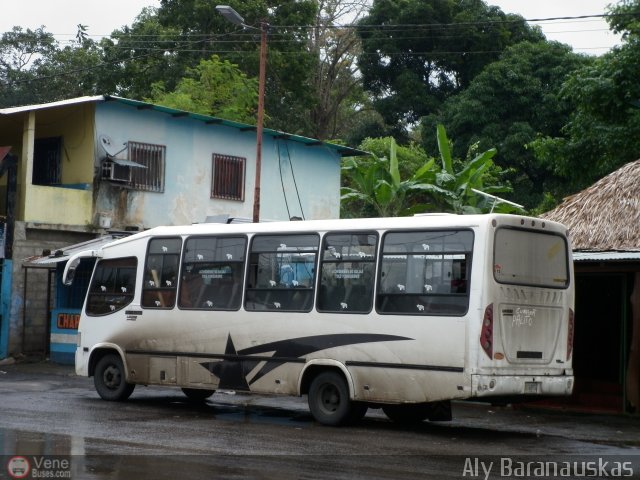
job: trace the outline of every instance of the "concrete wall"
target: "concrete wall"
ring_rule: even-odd
[[[101,182],[96,192],[96,211],[112,213],[115,226],[137,225],[146,228],[167,224],[178,225],[204,221],[207,216],[227,213],[239,217],[252,217],[255,170],[256,141],[255,132],[217,125],[208,125],[203,122],[185,117],[176,117],[158,111],[142,110],[116,102],[96,104],[96,135],[107,134],[116,145],[124,145],[128,140],[166,146],[165,193],[144,192],[125,189],[108,182]],[[263,143],[261,194],[261,220],[286,220],[293,216],[304,216],[308,219],[339,218],[340,159],[336,152],[321,146],[310,147],[300,143],[266,137]],[[213,153],[246,157],[245,200],[241,201],[210,199]],[[97,151],[97,168],[104,153]],[[287,212],[285,197],[290,207]]]
[[[64,225],[39,225],[16,221],[14,248],[13,281],[11,297],[8,354],[13,356],[19,353],[43,353],[48,346],[47,327],[49,320],[49,308],[47,302],[48,269],[29,269],[26,276],[26,296],[25,292],[25,270],[22,266],[22,259],[42,254],[43,249],[54,249],[88,240],[95,236],[85,232],[68,231]]]
[[[23,118],[23,129],[21,145],[19,147],[20,161],[18,181],[18,220],[29,222],[42,222],[80,226],[91,223],[93,198],[89,190],[93,182],[93,152],[94,144],[93,119],[94,105],[90,103],[76,104],[28,112]],[[33,159],[33,143],[37,138],[62,137],[61,168],[61,185],[51,186],[32,185]],[[77,186],[79,183],[86,186],[84,190],[64,188],[66,184]]]

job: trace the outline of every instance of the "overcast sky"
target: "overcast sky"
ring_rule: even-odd
[[[144,6],[158,6],[160,0],[2,0],[0,11],[0,31],[4,32],[16,25],[31,29],[44,25],[49,33],[54,33],[59,41],[74,39],[78,24],[87,25],[90,36],[100,36],[109,35],[114,29],[131,24]],[[539,23],[549,39],[556,40],[572,45],[574,50],[597,55],[605,52],[619,41],[608,29],[606,22],[601,19],[588,19],[584,20],[569,20]],[[606,6],[615,0],[488,0],[487,3],[499,6],[505,12],[518,13],[527,19],[604,14]]]

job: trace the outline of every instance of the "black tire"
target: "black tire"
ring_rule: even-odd
[[[183,392],[190,401],[197,402],[203,402],[214,394],[215,390],[198,389],[190,388],[182,388]]]
[[[429,415],[431,411],[431,405],[427,403],[422,403],[418,404],[402,404],[386,405],[382,407],[382,409],[386,416],[394,422],[406,425],[419,423],[424,421]]]
[[[351,410],[347,422],[350,424],[358,423],[364,418],[368,410],[368,404],[361,402],[355,402],[351,401]]]
[[[131,394],[135,388],[135,384],[126,383],[126,375],[121,358],[118,354],[109,353],[103,356],[97,363],[94,374],[94,383],[96,390],[102,399],[109,401],[122,401],[127,399]]]
[[[431,406],[430,411],[427,417],[429,421],[452,421],[452,412],[451,401],[439,401],[437,402],[433,402],[429,404]]]
[[[330,371],[326,371],[315,377],[311,384],[308,395],[308,400],[309,408],[314,418],[321,424],[332,426],[336,426],[352,422],[356,420],[360,420],[366,412],[366,405],[352,402],[349,397],[349,390],[346,381],[342,375],[338,373]]]

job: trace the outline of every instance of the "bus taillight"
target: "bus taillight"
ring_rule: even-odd
[[[574,318],[574,311],[571,309],[569,309],[568,322],[567,345],[567,362],[571,358],[572,354],[573,346],[575,321]]]
[[[483,319],[482,328],[480,338],[480,342],[483,349],[490,359],[494,358],[493,357],[493,304],[491,304],[486,307]]]

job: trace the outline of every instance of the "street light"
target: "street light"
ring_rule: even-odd
[[[268,23],[261,21],[260,28],[252,27],[245,24],[243,17],[238,14],[232,7],[225,5],[216,5],[216,10],[229,22],[243,27],[262,31],[261,32],[260,59],[259,60],[259,83],[258,102],[257,123],[256,128],[257,132],[256,147],[256,167],[253,210],[253,222],[259,222],[260,210],[260,193],[261,171],[262,138],[263,134],[264,104],[266,65],[267,43],[267,35]]]

